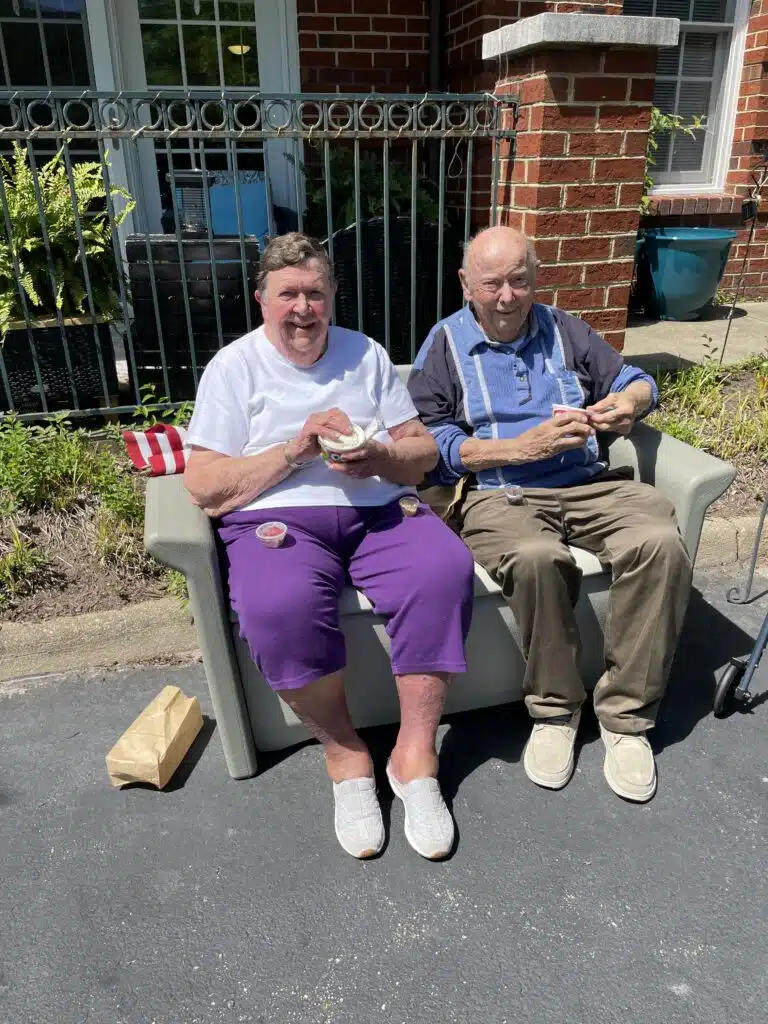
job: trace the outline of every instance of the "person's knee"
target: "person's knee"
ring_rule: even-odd
[[[641,559],[663,564],[671,570],[690,570],[691,562],[685,545],[674,521],[662,521],[651,522],[639,537],[636,543],[635,548]]]
[[[451,533],[439,546],[424,546],[415,560],[412,569],[419,590],[424,596],[433,595],[440,596],[444,601],[449,595],[460,601],[472,592],[474,573],[474,560],[472,554],[465,544],[455,535]]]
[[[277,588],[250,586],[232,594],[232,604],[238,616],[242,632],[247,635],[257,635],[267,637],[276,637],[285,634],[291,622],[299,614],[304,621],[312,621],[320,617],[319,592],[306,581],[299,584],[294,588],[283,587]]]
[[[547,574],[578,571],[574,561],[566,545],[553,536],[546,534],[536,534],[522,539],[500,560],[499,574],[503,577],[512,575],[516,578],[531,578]]]

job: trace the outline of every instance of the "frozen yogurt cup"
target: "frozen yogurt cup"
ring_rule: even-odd
[[[368,439],[366,431],[353,423],[351,435],[341,435],[337,438],[323,437],[318,437],[318,443],[325,454],[331,459],[337,458],[341,455],[350,453],[362,447]]]
[[[399,505],[404,515],[409,517],[418,514],[420,503],[418,497],[414,495],[405,495],[399,499]]]
[[[287,533],[287,525],[278,521],[269,521],[257,527],[255,533],[265,546],[272,548],[280,547],[283,543]]]

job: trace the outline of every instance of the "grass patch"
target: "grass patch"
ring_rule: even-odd
[[[0,607],[18,597],[31,592],[36,586],[45,582],[47,577],[48,559],[41,553],[30,539],[20,532],[16,524],[10,524],[6,538],[0,537]]]
[[[133,471],[117,427],[109,432],[106,440],[97,440],[85,430],[75,428],[62,416],[43,426],[28,425],[11,416],[0,420],[0,606],[8,607],[21,597],[48,585],[52,578],[46,567],[61,569],[70,579],[87,570],[94,576],[99,567],[108,572],[117,594],[140,593],[142,579],[157,586],[164,582],[167,592],[186,600],[186,587],[182,576],[165,569],[147,554],[143,542],[145,480]],[[139,428],[146,426],[146,416],[140,416]]]
[[[653,426],[683,441],[725,460],[763,464],[768,461],[768,356],[758,356],[733,366],[720,367],[713,360],[676,372],[659,374],[660,408],[648,418]]]

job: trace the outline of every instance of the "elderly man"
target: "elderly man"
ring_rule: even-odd
[[[436,515],[415,499],[415,486],[437,462],[437,449],[383,348],[361,333],[329,326],[334,285],[329,261],[321,245],[295,232],[272,240],[262,256],[257,293],[265,324],[218,352],[202,376],[187,440],[193,449],[184,478],[192,498],[215,520],[226,553],[229,593],[244,637],[263,676],[321,742],[334,791],[336,834],[344,850],[358,858],[372,857],[383,848],[384,831],[369,752],[351,723],[344,692],[345,646],[339,624],[338,597],[348,579],[369,598],[377,613],[385,616],[401,710],[400,730],[386,770],[392,789],[404,805],[406,838],[419,854],[435,860],[450,852],[455,830],[437,782],[436,733],[451,673],[465,671],[464,644],[471,617],[473,562],[467,549]],[[322,458],[318,438],[337,442],[356,427],[370,428],[362,447],[329,460]],[[282,546],[266,546],[256,529],[273,520],[288,526]]]
[[[646,731],[653,726],[687,605],[692,569],[669,502],[654,489],[611,470],[601,453],[598,438],[605,432],[629,433],[635,421],[653,408],[658,398],[654,380],[624,360],[582,320],[549,306],[534,303],[536,256],[525,237],[510,228],[494,227],[481,232],[467,248],[460,276],[468,306],[435,325],[417,357],[408,387],[416,406],[438,445],[441,458],[433,483],[467,487],[457,520],[463,540],[500,585],[520,627],[526,660],[525,701],[534,724],[523,758],[526,775],[538,785],[558,790],[568,783],[574,768],[574,746],[585,690],[578,671],[579,638],[573,610],[582,576],[568,548],[569,543],[593,552],[613,572],[605,642],[605,671],[594,690],[594,705],[606,751],[603,771],[610,786],[621,797],[642,803],[654,796],[658,779]]]

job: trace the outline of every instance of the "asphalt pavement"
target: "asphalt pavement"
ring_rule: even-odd
[[[438,865],[418,858],[403,838],[401,805],[392,803],[382,772],[394,729],[367,732],[379,768],[390,840],[381,858],[357,863],[339,849],[333,831],[331,793],[314,743],[268,757],[259,778],[230,780],[211,718],[168,790],[110,788],[103,758],[115,739],[166,682],[200,697],[205,715],[212,715],[201,666],[144,668],[18,682],[0,694],[0,1023],[7,1024],[363,1024],[514,1024],[603,1024],[765,1024],[768,990],[766,809],[768,805],[768,667],[759,669],[751,712],[716,721],[710,713],[715,674],[731,655],[747,653],[768,608],[768,596],[740,609],[726,604],[722,593],[734,575],[711,570],[699,574],[667,701],[652,737],[659,768],[660,792],[648,806],[630,805],[613,796],[602,776],[602,748],[592,714],[585,719],[576,775],[563,792],[544,792],[526,781],[520,760],[529,725],[520,704],[457,716],[441,728],[441,778],[458,826],[459,842],[451,859]]]

